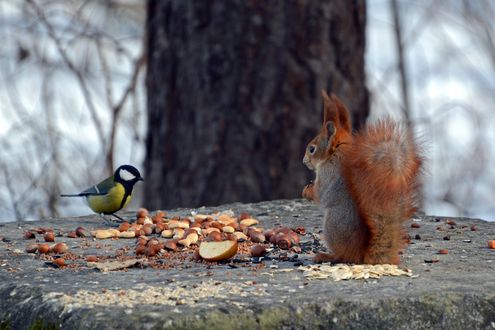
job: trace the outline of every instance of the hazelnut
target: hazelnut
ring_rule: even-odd
[[[251,247],[250,252],[252,257],[261,257],[266,254],[267,251],[266,250],[265,246],[264,246],[260,244],[256,244]]]
[[[291,241],[288,235],[284,233],[280,232],[275,236],[276,240],[276,244],[280,249],[287,250],[291,247]]]
[[[144,235],[148,236],[152,234],[153,233],[153,229],[152,229],[151,225],[144,225],[142,229],[142,230],[144,233]]]
[[[289,227],[280,227],[276,229],[275,230],[275,231],[278,235],[278,233],[282,233],[287,234],[292,231]]]
[[[77,238],[77,235],[75,231],[72,231],[68,233],[67,236],[67,237],[72,238]]]
[[[93,255],[90,255],[86,257],[86,261],[89,262],[96,262],[98,261],[98,257]]]
[[[34,230],[39,234],[44,234],[46,231],[46,229],[41,227],[39,227],[36,229]]]
[[[206,241],[222,241],[223,239],[223,235],[219,232],[215,231],[211,231],[206,238]]]
[[[419,224],[414,222],[411,224],[411,228],[419,228],[422,226]]]
[[[159,243],[160,244],[155,244],[150,247],[154,250],[155,254],[157,254],[161,251],[164,246],[163,244]]]
[[[83,227],[79,226],[80,227],[77,227],[75,231],[77,236],[80,237],[88,237],[89,235],[85,229]]]
[[[68,247],[67,244],[63,243],[56,243],[51,249],[54,253],[59,254],[60,254],[64,253],[68,251]]]
[[[276,235],[275,234],[275,231],[272,229],[268,230],[267,229],[264,233],[265,236],[267,240],[270,240],[272,236]]]
[[[25,233],[24,231],[24,239],[35,239],[35,235],[34,233],[30,231],[26,231]]]
[[[249,231],[248,230],[248,235],[251,239],[252,242],[257,243],[262,243],[266,241],[266,238],[264,234],[260,232],[253,230]]]
[[[139,245],[146,245],[148,240],[145,236],[139,236],[136,241],[136,244]]]
[[[31,243],[30,245],[29,243],[25,249],[26,252],[29,253],[35,253],[38,249],[38,244],[34,243]]]
[[[291,230],[288,234],[290,240],[293,245],[295,245],[299,244],[300,240],[300,238],[296,232],[292,231]]]
[[[44,244],[39,244],[38,247],[38,252],[41,254],[45,254],[49,252],[50,248],[51,247],[47,244],[42,243]]]
[[[138,255],[143,255],[145,253],[146,247],[145,245],[137,245],[135,249],[135,254]]]
[[[154,238],[152,238],[148,240],[146,245],[148,246],[160,244],[159,240],[158,239],[153,237]]]
[[[165,229],[165,225],[162,223],[157,223],[154,230],[156,234],[161,234],[161,232]]]
[[[193,258],[192,256],[193,261],[194,261],[198,262],[202,260],[202,258],[199,253],[199,249],[196,249],[193,254]]]
[[[153,245],[151,246],[147,246],[145,250],[145,255],[148,257],[154,257],[157,253],[156,249]]]
[[[163,223],[163,218],[157,215],[153,215],[151,219],[154,225],[155,224]]]
[[[446,224],[453,226],[456,226],[456,222],[455,221],[451,219],[447,219],[446,222]]]
[[[235,233],[225,233],[224,236],[225,234],[225,239],[228,240],[237,242],[238,240],[236,235],[233,234]]]
[[[123,222],[119,225],[118,230],[121,232],[128,231],[130,227],[130,224],[127,222]]]
[[[147,209],[145,208],[139,208],[136,213],[136,217],[137,219],[142,218],[144,218],[149,215],[149,213]]]
[[[141,217],[137,219],[136,222],[138,224],[143,225],[145,222],[146,217],[145,219],[145,217]]]
[[[164,248],[168,250],[175,251],[177,251],[177,242],[174,240],[167,240],[164,245]]]
[[[246,212],[242,212],[239,216],[239,220],[241,221],[245,219],[251,218],[251,215],[250,214]]]
[[[46,231],[48,232],[45,232],[44,236],[44,240],[47,242],[54,242],[55,238],[54,232],[50,231]]]
[[[222,229],[224,225],[218,222],[212,222],[210,226],[210,227],[220,229],[220,230]]]
[[[184,237],[186,237],[190,234],[195,233],[193,234],[198,234],[198,233],[195,229],[189,228],[185,230],[184,233]]]
[[[438,251],[438,254],[448,254],[448,250],[446,249],[442,249]]]
[[[56,266],[61,267],[62,267],[66,266],[65,261],[63,258],[57,258],[53,260],[53,262]]]

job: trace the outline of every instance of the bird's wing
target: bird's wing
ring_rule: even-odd
[[[91,187],[83,191],[78,195],[82,196],[86,196],[103,195],[107,194],[110,189],[114,186],[114,180],[113,176],[112,176],[94,186]]]

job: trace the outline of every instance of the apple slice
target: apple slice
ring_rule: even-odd
[[[204,259],[208,261],[219,261],[228,259],[232,257],[237,253],[238,247],[237,241],[229,240],[224,241],[213,241],[209,242],[203,241],[199,248],[199,255]]]

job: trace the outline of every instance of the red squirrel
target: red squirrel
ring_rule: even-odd
[[[421,171],[423,157],[421,151],[410,130],[388,119],[367,126],[356,134],[352,133],[350,115],[348,110],[338,97],[322,91],[324,110],[323,124],[319,133],[307,146],[303,161],[305,165],[316,173],[315,182],[304,186],[303,197],[318,202],[324,212],[323,235],[330,253],[318,253],[315,258],[316,262],[329,261],[347,263],[386,264],[399,264],[400,258],[399,253],[404,244],[402,228],[403,222],[409,219],[415,211],[419,202],[419,175]]]

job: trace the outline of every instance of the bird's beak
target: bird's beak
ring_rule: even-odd
[[[141,177],[138,177],[137,180],[139,181],[143,181],[145,180]]]

